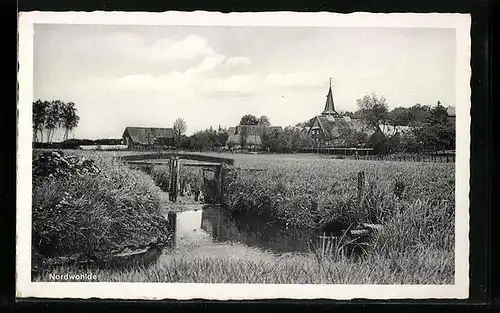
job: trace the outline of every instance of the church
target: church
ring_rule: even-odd
[[[309,126],[305,130],[306,134],[312,138],[318,146],[333,147],[353,147],[361,145],[367,142],[370,137],[376,132],[364,119],[358,117],[342,116],[336,111],[332,93],[331,80],[324,108],[320,115],[315,116]]]

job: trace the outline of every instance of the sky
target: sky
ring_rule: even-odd
[[[211,126],[215,128],[235,126],[244,114],[267,115],[273,125],[294,125],[321,113],[325,104],[330,78],[332,82],[333,97],[337,111],[356,111],[356,99],[373,92],[386,98],[389,109],[399,106],[408,107],[417,103],[433,105],[440,101],[444,105],[455,105],[455,82],[456,44],[455,29],[408,28],[373,28],[242,26],[153,26],[37,24],[34,30],[34,99],[74,102],[81,121],[71,136],[75,138],[120,138],[126,126],[171,127],[176,118],[181,117],[187,122],[187,135]]]

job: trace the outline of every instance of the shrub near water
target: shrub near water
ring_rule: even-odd
[[[266,171],[228,171],[225,176],[224,195],[224,202],[233,212],[264,215],[292,226],[317,228],[332,221],[343,222],[347,224],[359,222],[370,222],[383,223],[397,212],[413,206],[414,201],[448,201],[452,206],[451,211],[454,212],[454,182],[453,164],[430,164],[384,163],[343,160],[309,160],[305,161],[267,160],[259,160],[252,164],[240,163],[240,167],[257,167]],[[365,171],[366,178],[361,207],[357,203],[357,175],[359,171]],[[403,183],[404,191],[396,192],[395,187],[398,182]],[[431,215],[433,208],[429,208]]]
[[[59,159],[63,163],[68,163],[67,168],[78,168],[79,163],[83,164],[82,159],[66,157],[60,152],[35,153],[33,160],[33,174],[46,173],[34,177],[32,209],[33,231],[33,246],[35,259],[46,258],[79,254],[89,257],[106,257],[113,251],[128,246],[138,246],[147,244],[153,241],[166,240],[168,234],[165,220],[160,213],[160,191],[146,174],[139,171],[131,170],[124,165],[107,157],[100,158],[98,154],[89,154],[95,162],[92,162],[99,171],[76,173],[78,171],[68,171],[72,174],[57,174],[55,170],[44,170],[40,168],[52,166],[43,160],[50,158]],[[61,166],[55,163],[59,172]]]

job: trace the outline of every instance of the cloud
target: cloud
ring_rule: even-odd
[[[266,76],[264,82],[265,80],[266,85],[273,87],[320,87],[325,85],[322,79],[318,79],[318,77],[322,78],[322,76],[318,76],[318,74],[314,74],[307,72],[297,72],[295,73],[272,73]]]
[[[244,75],[235,75],[223,78],[212,78],[205,81],[202,91],[207,94],[217,95],[238,96],[248,96],[249,94],[259,89],[258,84],[260,75],[255,73]]]
[[[119,91],[126,92],[162,93],[183,92],[182,89],[188,88],[194,84],[197,78],[189,71],[186,72],[174,71],[166,74],[156,76],[149,74],[135,74],[123,76],[117,79],[108,82],[108,86],[112,89]]]
[[[250,59],[246,57],[231,57],[227,59],[225,63],[227,66],[234,67],[232,66],[246,65],[251,63]]]
[[[226,56],[219,54],[215,54],[206,57],[203,59],[195,70],[202,71],[206,71],[211,70],[222,64],[226,58]]]
[[[166,38],[156,41],[149,50],[150,54],[153,58],[161,61],[165,61],[173,59],[191,59],[216,54],[213,48],[209,46],[208,41],[204,38],[195,34],[191,34],[184,38],[179,40],[174,40]]]

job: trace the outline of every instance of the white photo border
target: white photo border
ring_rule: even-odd
[[[326,299],[347,300],[355,298],[376,299],[466,299],[469,295],[469,191],[470,125],[471,70],[470,66],[471,44],[470,36],[471,18],[469,14],[427,13],[357,13],[343,14],[324,12],[315,13],[289,12],[227,13],[197,11],[193,12],[180,12],[172,11],[160,13],[134,12],[42,12],[35,11],[19,13],[19,44],[18,48],[19,64],[18,80],[19,86],[18,111],[16,233],[16,297],[60,298],[155,299],[175,299],[179,300],[198,299],[222,300],[283,299]],[[455,199],[456,203],[455,246],[455,284],[451,285],[316,285],[268,284],[219,284],[163,283],[31,282],[31,197],[32,175],[31,171],[32,143],[31,123],[33,95],[33,46],[34,24],[90,24],[115,25],[249,26],[364,27],[451,28],[456,29],[456,126]]]

